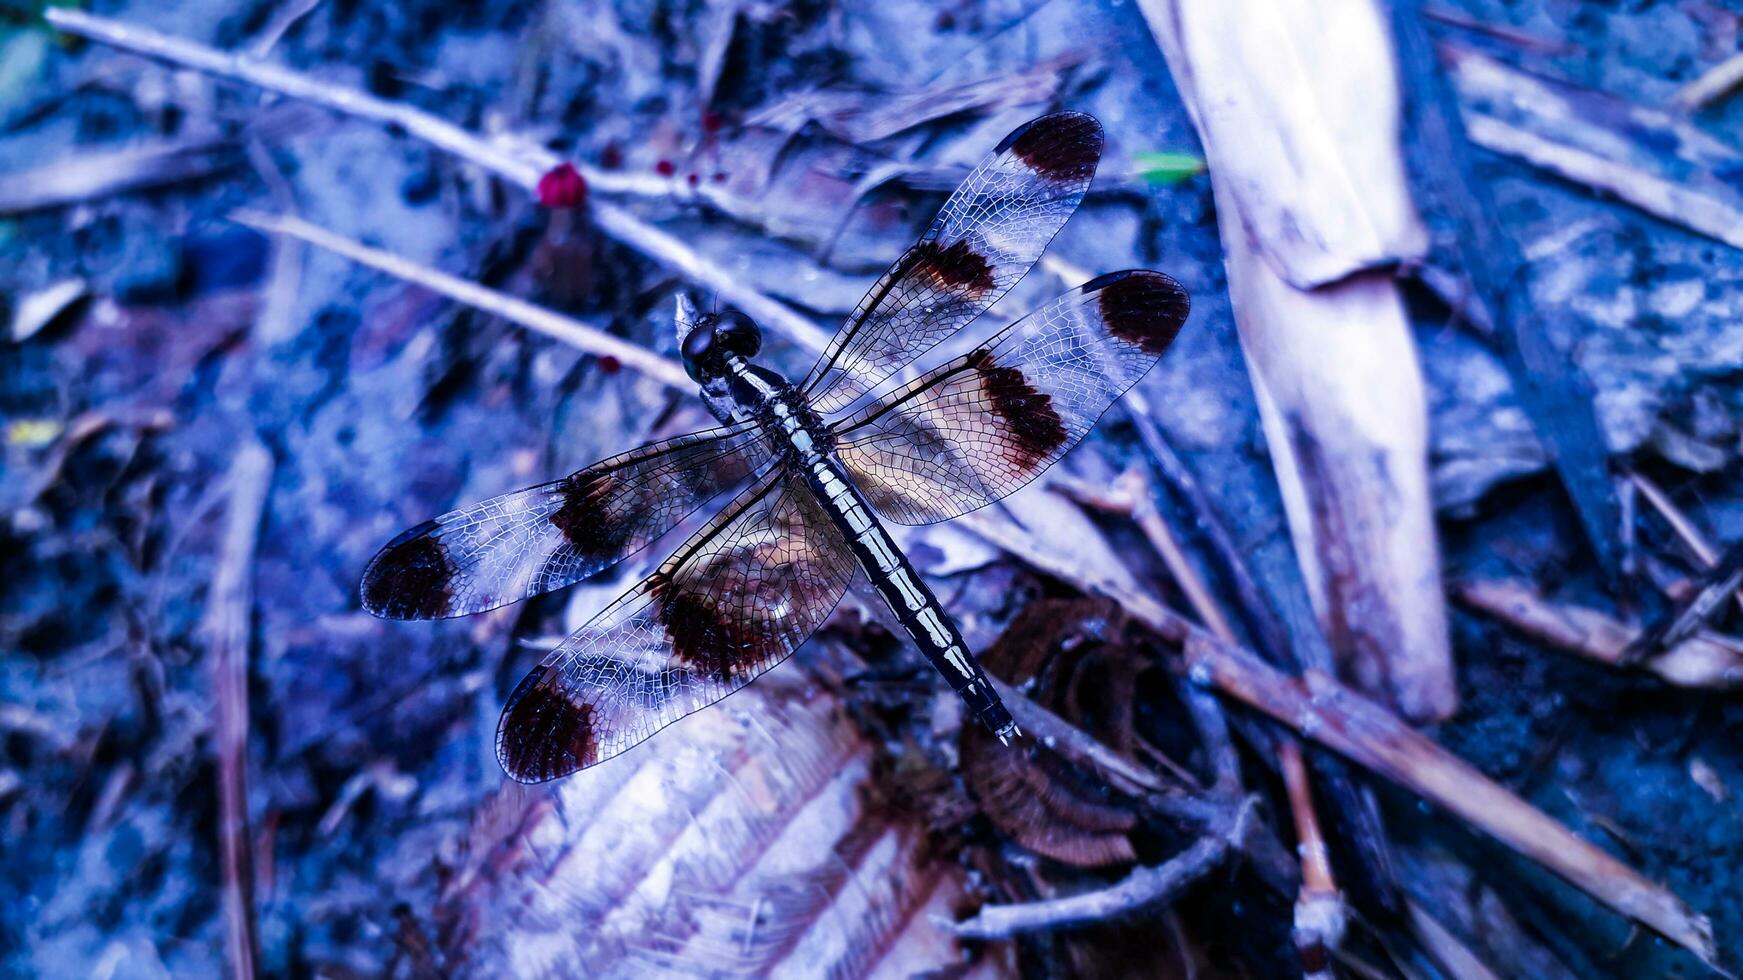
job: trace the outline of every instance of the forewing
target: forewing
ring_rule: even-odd
[[[1026,274],[1081,201],[1093,177],[1103,145],[1102,127],[1091,115],[1061,111],[1031,121],[1008,136],[953,193],[924,237],[901,257],[862,300],[802,386],[815,409],[826,414],[843,408],[977,317]]]
[[[1103,276],[1055,300],[992,337],[987,345],[944,365],[842,422],[836,429],[836,453],[879,514],[901,524],[925,524],[958,516],[1005,496],[1022,487],[1081,440],[1115,399],[1140,379],[1168,347],[1189,313],[1189,297],[1174,279],[1153,271],[1128,271]]]
[[[397,619],[433,619],[477,613],[568,585],[597,573],[652,542],[709,499],[752,476],[775,457],[759,427],[747,423],[683,436],[637,449],[587,467],[566,478],[497,497],[428,521],[395,538],[372,559],[363,576],[361,594],[364,608],[378,616]]]
[[[509,698],[498,725],[498,758],[508,775],[526,783],[556,778],[616,756],[670,724],[727,696],[788,657],[828,616],[846,590],[856,565],[845,541],[806,487],[777,471],[748,488],[656,572],[575,633],[526,676]]]

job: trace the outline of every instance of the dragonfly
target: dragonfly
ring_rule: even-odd
[[[496,735],[498,761],[512,779],[532,783],[562,777],[617,756],[665,727],[730,695],[789,657],[825,622],[860,572],[976,720],[1008,744],[1020,731],[948,612],[890,535],[885,524],[926,525],[963,515],[1014,493],[1063,456],[1169,347],[1190,313],[1188,292],[1164,273],[1134,269],[1099,276],[998,330],[967,352],[903,384],[897,373],[977,319],[1027,273],[1081,202],[1097,169],[1105,139],[1100,123],[1088,114],[1061,110],[1029,121],[1005,137],[950,196],[924,235],[880,277],[798,384],[755,361],[762,337],[754,320],[730,308],[680,322],[682,362],[720,426],[643,446],[554,480],[438,516],[395,537],[368,564],[360,586],[362,606],[380,618],[422,620],[477,614],[592,577],[648,546],[730,489],[737,491],[658,568],[568,637],[524,677],[505,702]]]

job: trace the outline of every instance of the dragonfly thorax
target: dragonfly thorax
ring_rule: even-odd
[[[758,422],[790,462],[805,465],[832,449],[832,438],[827,427],[802,394],[776,372],[735,356],[728,358],[727,391],[737,417]]]

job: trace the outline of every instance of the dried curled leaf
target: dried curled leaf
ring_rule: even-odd
[[[1029,605],[982,658],[987,670],[1014,685],[1033,683],[1032,698],[1123,754],[1129,754],[1134,742],[1131,692],[1144,662],[1126,645],[1126,620],[1113,603],[1099,600],[1046,600]],[[1117,797],[1101,781],[1039,744],[1022,753],[1009,750],[979,726],[963,727],[960,750],[964,778],[988,818],[999,830],[1031,851],[1074,866],[1095,867],[1135,860],[1130,834],[1139,821],[1133,802]]]

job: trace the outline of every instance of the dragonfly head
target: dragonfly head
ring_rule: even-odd
[[[700,317],[682,342],[681,351],[684,364],[691,378],[704,386],[726,374],[728,355],[735,355],[749,360],[760,350],[761,337],[759,328],[749,317],[734,309]]]

